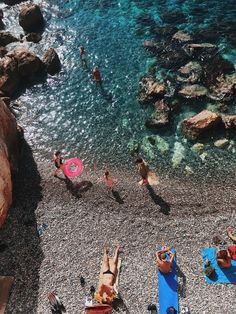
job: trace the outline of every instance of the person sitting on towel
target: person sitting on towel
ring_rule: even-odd
[[[108,252],[109,252],[108,248],[104,245],[104,252],[103,259],[101,267],[101,271],[102,277],[99,284],[95,297],[96,301],[99,303],[111,304],[117,296],[118,293],[115,287],[115,284],[118,272],[118,264],[119,254],[121,251],[120,246],[117,246],[113,259],[109,259]]]
[[[216,253],[216,257],[218,265],[222,268],[230,268],[231,266],[231,259],[229,251],[225,249],[218,249]]]
[[[236,260],[236,236],[232,234],[234,233],[233,232],[232,228],[228,227],[230,228],[227,228],[227,234],[229,238],[233,241],[233,244],[228,247],[228,250],[230,254],[231,258],[231,259]]]
[[[156,252],[156,259],[158,268],[162,273],[166,274],[172,272],[172,265],[174,258],[174,254],[171,252],[169,247],[165,248],[164,248],[161,250]],[[169,259],[168,257],[169,255]]]

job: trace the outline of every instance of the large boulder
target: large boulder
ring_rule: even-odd
[[[194,99],[206,96],[208,92],[207,88],[206,88],[203,86],[196,84],[192,84],[194,85],[186,85],[179,90],[178,94],[185,98],[189,98]]]
[[[26,40],[30,42],[38,43],[42,38],[41,34],[32,32],[33,33],[28,33],[25,37]]]
[[[139,98],[139,102],[142,103],[153,103],[159,99],[163,97],[166,92],[166,88],[164,84],[154,80],[152,77],[143,77],[141,81],[139,83],[140,87]]]
[[[207,131],[208,131],[218,126],[222,123],[222,121],[221,117],[217,114],[213,112],[207,110],[203,110],[203,111],[196,115],[190,118],[182,120],[182,129],[183,133],[187,138],[191,140],[195,140],[198,138]]]
[[[39,6],[35,4],[28,4],[21,9],[19,16],[19,23],[22,28],[26,31],[29,31],[34,30],[40,28],[42,28],[44,24],[44,19],[41,10]]]
[[[13,42],[15,42],[19,40],[10,33],[11,32],[1,31],[0,34],[0,46],[5,46]]]
[[[200,60],[211,58],[213,56],[218,52],[218,50],[217,46],[210,43],[202,43],[198,44],[194,43],[189,43],[191,44],[186,44],[184,48],[185,52],[191,57]]]
[[[11,175],[17,168],[17,164],[19,152],[19,139],[17,127],[15,119],[5,104],[0,100],[0,165],[1,163],[0,172],[0,226],[2,225],[7,215],[7,211],[11,205],[12,199],[12,184]]]
[[[29,51],[24,48],[16,48],[16,49],[8,53],[7,56],[16,60],[18,65],[18,73],[20,77],[25,81],[23,82],[32,82],[37,79],[38,79],[38,77],[44,74],[45,67],[43,63],[39,58]]]
[[[0,91],[5,95],[11,96],[15,93],[19,86],[20,80],[19,74],[18,71],[18,64],[16,60],[6,55],[4,57],[0,59]]]
[[[145,124],[147,128],[161,128],[166,127],[169,123],[169,119],[170,109],[163,99],[161,99],[154,104],[155,110],[153,116],[152,114],[152,118],[147,120]]]
[[[183,66],[178,70],[179,74],[177,77],[177,79],[178,81],[188,83],[193,84],[197,83],[200,79],[202,74],[202,68],[199,62],[191,61],[184,66]]]
[[[55,75],[56,73],[60,72],[61,68],[61,65],[60,60],[54,48],[49,48],[46,52],[43,58],[43,62],[45,65],[47,73],[48,73],[51,75]]]
[[[191,41],[192,39],[191,35],[180,30],[174,34],[172,38],[172,40],[177,42],[180,43],[185,43]]]

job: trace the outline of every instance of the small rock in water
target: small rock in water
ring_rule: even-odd
[[[193,145],[191,149],[193,152],[200,154],[203,152],[204,148],[204,144],[200,143],[197,143]]]
[[[225,138],[226,139],[220,139],[214,142],[214,146],[216,146],[218,148],[224,148],[229,144],[229,140]]]
[[[205,160],[208,155],[206,152],[204,152],[198,156],[200,157],[202,161],[206,161]]]

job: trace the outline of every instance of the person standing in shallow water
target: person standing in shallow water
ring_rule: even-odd
[[[52,174],[52,176],[56,176],[58,171],[61,170],[63,172],[62,168],[63,164],[63,159],[65,159],[61,156],[61,152],[59,150],[57,151],[53,154],[53,158],[54,164],[56,168]]]
[[[96,65],[93,70],[92,76],[93,74],[93,80],[97,83],[101,84],[102,80],[101,79],[101,75],[98,67]]]
[[[85,51],[84,47],[82,46],[79,48],[80,52],[80,59],[81,65],[87,66],[86,58]]]
[[[145,185],[149,184],[148,180],[148,176],[149,168],[147,164],[146,164],[142,158],[138,158],[135,162],[136,166],[137,165],[139,173],[142,178],[142,180],[138,183],[141,185]]]
[[[108,171],[106,171],[104,175],[104,180],[106,185],[111,192],[113,191],[114,182],[112,177],[110,175]]]

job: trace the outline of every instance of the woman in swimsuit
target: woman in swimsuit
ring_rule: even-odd
[[[110,175],[108,171],[106,171],[104,175],[104,180],[106,185],[110,191],[113,191],[114,182],[112,177]]]
[[[60,151],[56,151],[53,156],[54,164],[56,168],[54,172],[53,171],[52,176],[56,176],[56,175],[59,170],[62,170],[63,160],[64,159],[61,155],[61,152]]]
[[[117,296],[118,292],[114,286],[116,281],[116,279],[118,272],[118,262],[119,254],[121,251],[120,246],[117,246],[113,259],[109,259],[108,253],[109,251],[107,247],[105,245],[104,249],[104,253],[103,260],[101,268],[102,277],[95,296],[96,301],[100,303],[106,303],[111,304]]]
[[[147,185],[148,183],[148,176],[149,168],[147,164],[146,164],[142,158],[138,158],[135,162],[136,166],[137,165],[139,173],[142,178],[142,180],[138,183],[141,185]]]

